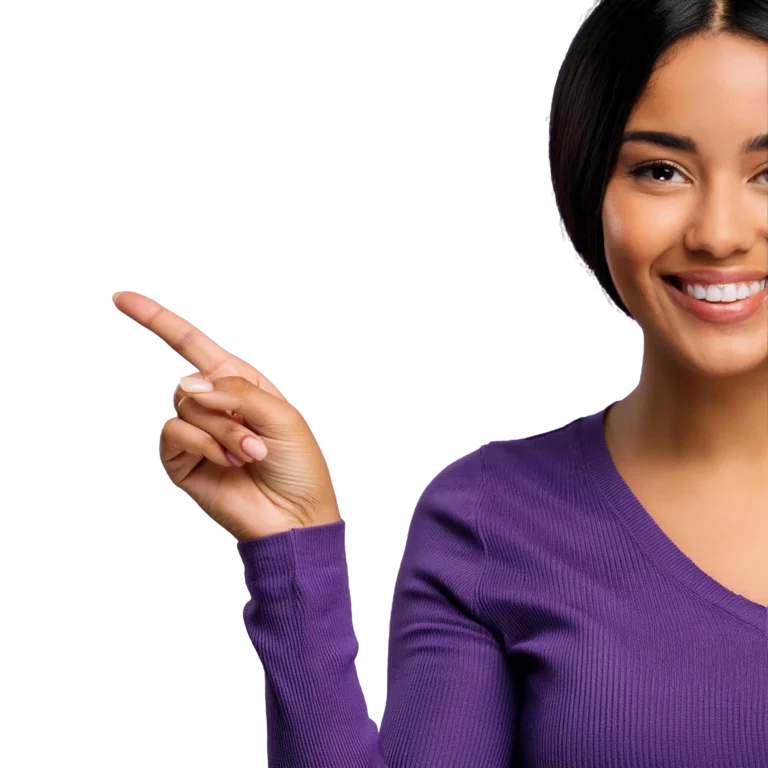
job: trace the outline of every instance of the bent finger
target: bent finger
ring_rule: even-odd
[[[186,396],[179,404],[177,410],[180,418],[189,423],[203,430],[216,440],[222,446],[243,462],[250,462],[263,459],[266,455],[268,450],[261,436],[252,431],[229,416],[211,409],[197,402],[194,396]]]
[[[200,457],[205,457],[214,463],[225,467],[242,466],[243,462],[230,454],[235,461],[230,460],[227,455],[229,451],[218,443],[210,434],[178,417],[174,417],[165,422],[161,431],[160,444],[160,457],[168,472],[168,465],[184,454]]]

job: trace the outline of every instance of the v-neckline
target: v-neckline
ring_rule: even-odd
[[[663,530],[642,504],[620,474],[608,447],[605,432],[605,418],[610,408],[619,401],[615,401],[599,411],[578,420],[577,433],[582,454],[589,473],[613,510],[625,524],[633,538],[654,562],[665,572],[707,601],[727,611],[743,621],[768,634],[768,608],[744,596],[734,592],[705,572],[685,554]]]

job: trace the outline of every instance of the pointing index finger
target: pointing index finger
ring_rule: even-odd
[[[114,302],[118,309],[131,318],[157,335],[202,373],[206,378],[223,370],[226,362],[234,362],[236,358],[186,320],[148,297],[131,291],[125,291],[115,298]]]

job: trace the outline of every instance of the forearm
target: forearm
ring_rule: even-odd
[[[309,531],[288,532],[264,539],[238,544],[246,566],[246,581],[251,597],[244,610],[244,618],[250,638],[264,666],[268,738],[269,768],[322,768],[387,768],[380,752],[378,728],[369,717],[354,663],[359,647],[353,629],[347,568],[344,550],[343,521]]]

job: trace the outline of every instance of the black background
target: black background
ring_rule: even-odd
[[[391,599],[393,564],[401,555],[401,534],[426,475],[474,443],[543,431],[603,405],[630,386],[639,360],[640,334],[606,305],[558,231],[546,177],[541,117],[577,8],[569,3],[559,8],[522,3],[502,18],[481,11],[367,11],[286,10],[284,18],[215,16],[132,20],[142,35],[105,81],[102,116],[92,141],[105,147],[104,184],[117,191],[98,206],[99,230],[108,233],[105,285],[145,286],[289,385],[289,396],[321,427],[353,534],[353,605],[361,611],[359,668],[372,705],[384,702],[384,601]],[[104,545],[98,566],[110,595],[102,607],[112,683],[106,690],[120,753],[183,765],[213,758],[215,765],[263,763],[264,724],[262,673],[241,629],[242,581],[232,542],[170,488],[151,456],[151,439],[168,411],[168,388],[185,369],[182,360],[105,304],[100,374],[115,397],[102,425],[114,438],[99,452],[109,479],[100,495]]]

